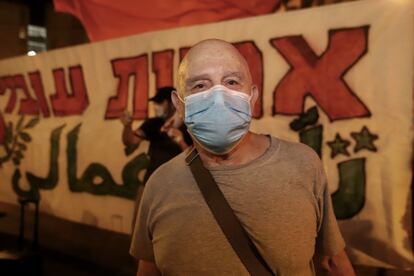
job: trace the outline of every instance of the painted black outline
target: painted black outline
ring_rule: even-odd
[[[302,5],[302,1],[301,4],[299,6],[291,7],[288,6],[288,5],[290,1],[291,0],[280,0],[280,1],[282,5],[285,9],[285,11],[295,11],[301,9],[303,9]]]
[[[5,76],[0,76],[0,96],[4,95],[5,93],[8,88],[6,84],[5,83],[4,79],[6,79],[10,76],[8,75],[3,75]]]
[[[359,159],[363,160],[363,162],[365,170],[363,170],[364,188],[363,201],[360,207],[355,212],[352,216],[346,216],[342,218],[337,218],[337,220],[344,220],[353,218],[361,212],[365,205],[367,196],[366,197],[367,189],[367,183],[366,164],[366,158],[364,157],[362,158],[358,158],[348,159],[344,161],[337,163],[338,175],[339,175],[340,167],[341,164],[354,160],[358,160]],[[331,198],[337,193],[339,192],[340,187],[339,185],[341,184],[338,184],[338,188],[335,192],[331,194]],[[338,180],[340,180],[340,179],[338,176]]]
[[[146,77],[147,87],[146,100],[145,98],[146,103],[146,107],[143,113],[143,117],[141,118],[134,118],[134,113],[132,114],[132,118],[135,120],[143,120],[147,118],[148,116],[148,108],[149,90],[150,84],[149,79],[150,75],[149,68],[149,60],[148,53],[146,53],[139,56],[137,57],[145,56],[145,60],[146,66],[145,65],[146,71]],[[136,89],[134,89],[133,100],[133,111],[135,111],[135,106],[137,93],[135,93]],[[140,77],[137,74],[136,78]],[[135,80],[134,87],[136,82]]]
[[[4,75],[6,76],[1,76],[0,82],[1,81],[2,83],[4,88],[1,93],[0,95],[5,95],[7,90],[9,89],[11,90],[10,93],[7,103],[4,109],[4,112],[8,114],[12,113],[14,110],[16,106],[17,102],[17,94],[15,90],[13,78],[13,75]],[[11,86],[6,82],[10,82],[11,80]]]
[[[157,90],[163,86],[158,87],[157,83],[158,77],[158,75],[154,67],[154,58],[156,54],[171,53],[172,57],[172,61],[171,76],[171,81],[172,81],[170,86],[174,86],[174,71],[175,67],[174,66],[174,62],[175,50],[173,49],[165,49],[167,50],[156,51],[151,53],[151,70],[152,72],[155,76],[155,86]]]
[[[320,117],[317,105],[314,105],[304,112],[298,115],[296,115],[300,117],[294,119],[289,123],[289,127],[292,131],[299,132],[309,126],[313,126],[317,124]],[[303,127],[298,128],[294,127],[294,125],[296,122],[300,122],[304,116],[307,116],[312,110],[316,110],[316,119],[314,122],[305,124]]]
[[[414,153],[413,151],[411,158],[411,174],[412,172],[411,185],[411,222],[413,226],[414,224]],[[414,233],[414,229],[412,226],[411,228],[411,236],[412,238]],[[411,244],[414,249],[414,239],[410,239],[412,240],[412,242]],[[414,142],[413,140],[412,142]]]
[[[14,84],[14,88],[15,90],[19,89],[23,91],[23,97],[19,99],[19,107],[18,114],[21,115],[27,115],[38,116],[40,113],[40,107],[38,103],[37,97],[33,98],[31,94],[30,96],[29,86],[27,85],[27,81],[24,74],[17,74],[12,76]],[[22,103],[26,104],[26,103],[30,104],[30,102],[36,106],[37,110],[35,113],[23,113],[22,110]],[[18,82],[17,78],[21,78],[22,82],[23,80],[24,87],[20,85],[18,85],[17,86]],[[16,93],[17,95],[17,90]]]
[[[89,105],[90,104],[89,97],[82,65],[78,64],[76,65],[65,67],[61,67],[52,69],[53,80],[55,89],[54,93],[49,96],[50,103],[53,114],[56,117],[81,116],[85,112]],[[71,75],[71,70],[77,69],[75,68],[79,68],[81,72],[83,85],[85,88],[86,102],[87,104],[85,108],[83,108],[82,112],[77,114],[69,114],[63,113],[62,115],[61,111],[56,112],[53,102],[54,100],[59,99],[57,95],[55,79],[55,72],[60,71],[62,71],[65,78],[65,82],[66,94],[68,99],[72,99],[75,98],[74,93],[73,95],[74,89],[74,84]],[[69,78],[70,89],[69,91],[66,85],[66,79],[67,75]],[[67,72],[65,74],[65,68]]]
[[[323,141],[324,137],[324,125],[322,124],[314,123],[316,124],[309,126],[311,127],[304,128],[295,132],[298,132],[299,138],[301,140],[301,134],[307,131],[319,128],[321,129],[321,139],[320,156],[319,154],[316,150],[301,141],[299,141],[302,143],[306,145],[314,151],[314,152],[320,157],[318,158],[322,160],[324,149],[324,145]]]
[[[363,29],[365,37],[366,46],[363,52],[358,56],[356,60],[345,69],[339,78],[349,90],[352,95],[367,109],[368,113],[367,115],[355,116],[350,118],[346,118],[332,119],[327,116],[329,120],[331,122],[343,120],[347,120],[357,118],[368,118],[372,115],[369,109],[349,86],[344,79],[344,77],[353,66],[361,60],[364,55],[368,52],[369,46],[369,33],[370,25],[364,25],[357,27],[353,27],[333,29],[328,30],[328,45],[321,55],[317,56],[310,46],[309,47],[318,58],[322,57],[331,47],[331,41],[330,37],[337,32],[349,30]],[[292,37],[300,37],[307,41],[303,35],[291,35],[287,36],[279,37],[269,39],[269,42],[274,49],[281,55],[290,67],[290,68],[282,78],[273,90],[273,95],[272,112],[272,116],[279,115],[284,115],[288,116],[297,115],[299,114],[294,114],[278,112],[275,111],[275,105],[276,101],[275,92],[278,88],[282,80],[293,70],[293,66],[289,63],[287,58],[283,54],[277,50],[272,43],[274,40]],[[302,103],[302,110],[304,110],[305,105],[306,97],[311,97],[317,104],[317,101],[313,98],[311,93],[307,91],[304,95]],[[318,104],[318,105],[323,111],[327,115],[329,114]]]
[[[43,118],[47,118],[51,116],[50,103],[48,103],[47,95],[46,95],[43,83],[42,74],[43,73],[39,70],[35,70],[35,71],[28,72],[27,74],[29,78],[31,87],[34,93],[35,94],[39,104],[40,113],[45,117]],[[41,102],[33,87],[33,84],[31,76],[35,75],[37,74],[39,75],[40,83],[42,87],[43,95],[43,99],[46,105],[47,110],[46,114],[45,111],[44,113],[40,105],[40,101]]]
[[[192,47],[193,46],[184,46],[186,47],[181,47],[178,49],[179,59],[179,65],[181,62],[184,58],[188,52]],[[183,55],[183,51],[185,51],[186,49],[186,53],[184,54]]]
[[[341,137],[339,132],[338,131],[335,135],[335,136],[334,140],[327,141],[326,143],[331,150],[331,152],[330,156],[332,160],[336,158],[335,157],[341,154],[346,156],[350,157],[350,154],[347,149],[351,144],[350,140],[344,139]],[[331,146],[337,139],[343,141],[341,142],[346,142],[346,144],[345,149],[344,147],[346,153],[339,152],[334,154],[334,151],[332,147]]]
[[[282,0],[278,0],[275,4],[270,13],[274,13],[278,11],[282,6]]]
[[[143,57],[141,56],[146,56],[147,64],[147,75],[148,89],[149,91],[149,66],[148,53],[144,53],[139,55],[134,56],[126,57],[111,59],[110,61],[112,74],[114,79],[119,79],[114,70],[115,69],[114,64],[116,62],[124,60],[135,59]],[[109,120],[120,119],[118,118],[108,117],[107,115],[109,103],[111,99],[116,98],[117,98],[118,94],[118,92],[119,80],[115,91],[115,95],[108,98],[105,110],[104,116],[104,120]],[[122,112],[128,109],[128,94],[127,96],[127,103],[125,107],[125,109],[118,111]],[[147,102],[146,115],[144,119],[149,117],[148,116],[148,100]],[[134,75],[134,73],[130,73],[129,75],[128,73],[128,85],[129,83],[129,78]],[[134,83],[134,91],[136,91],[136,80]],[[147,100],[149,97],[149,92],[148,90],[147,93]]]
[[[236,45],[241,45],[245,43],[251,43],[256,49],[259,54],[261,61],[261,74],[262,82],[260,87],[258,87],[259,91],[260,91],[258,96],[260,96],[260,112],[258,116],[253,116],[254,119],[260,119],[263,117],[264,113],[264,99],[263,94],[264,96],[264,91],[263,89],[265,81],[264,66],[263,57],[263,53],[259,47],[257,45],[254,40],[241,40],[243,41],[233,42],[232,41],[232,45],[238,49]]]
[[[354,140],[356,143],[355,148],[354,146],[353,152],[356,153],[364,149],[371,152],[377,152],[378,150],[375,144],[374,145],[374,141],[379,139],[379,135],[370,132],[370,131],[366,125],[363,125],[363,126],[359,132],[351,132],[351,136]],[[373,150],[363,147],[363,148],[356,150],[357,144],[358,146],[358,140],[353,136],[360,134],[365,130],[369,133],[370,138],[371,137],[373,137],[373,139],[371,141],[374,148]]]

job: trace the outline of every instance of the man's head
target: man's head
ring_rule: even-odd
[[[178,69],[177,90],[178,95],[182,99],[189,95],[204,91],[216,85],[220,84],[230,89],[239,91],[253,96],[251,98],[252,107],[257,98],[257,87],[253,84],[249,68],[247,62],[237,49],[231,44],[225,41],[217,39],[208,39],[198,43],[191,48],[181,62]],[[173,103],[181,115],[184,116],[184,107],[181,101],[173,95]]]
[[[229,43],[218,39],[210,39],[199,42],[191,48],[179,66],[178,75],[178,91],[173,93],[172,100],[180,116],[185,119],[186,126],[192,136],[201,147],[216,155],[225,155],[237,146],[247,134],[251,119],[251,109],[257,98],[257,87],[253,85],[251,75],[246,61],[237,49]]]
[[[162,87],[157,90],[157,91],[156,95],[148,100],[152,101],[154,105],[156,116],[159,117],[166,118],[171,116],[174,112],[174,107],[171,100],[171,95],[174,90],[175,92],[175,87]]]

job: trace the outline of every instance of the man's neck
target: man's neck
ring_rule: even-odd
[[[206,167],[213,167],[235,165],[242,165],[247,163],[257,158],[263,154],[267,150],[270,145],[270,139],[266,136],[248,132],[242,140],[233,150],[228,153],[224,155],[216,155],[209,152],[204,149],[196,143],[194,143],[199,153],[200,157]]]

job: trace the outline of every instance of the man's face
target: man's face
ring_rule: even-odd
[[[248,95],[257,94],[256,87],[252,85],[251,76],[246,62],[239,52],[230,44],[220,41],[206,41],[192,48],[188,53],[186,58],[180,66],[179,75],[179,93],[181,98],[207,90],[216,85],[223,85],[230,89],[239,91]],[[180,107],[176,106],[182,116],[184,113],[184,106],[179,102]],[[253,95],[251,104],[253,105],[257,95]]]
[[[184,96],[186,96],[207,90],[216,85],[220,84],[230,89],[239,91],[250,95],[251,91],[251,82],[248,69],[240,58],[240,54],[233,49],[229,47],[218,45],[207,46],[197,49],[189,55],[187,64],[186,73],[183,80],[184,90]]]
[[[161,103],[155,102],[153,103],[155,114],[156,117],[165,118],[168,116],[169,110],[169,103],[167,100],[162,100],[164,101],[160,102]]]

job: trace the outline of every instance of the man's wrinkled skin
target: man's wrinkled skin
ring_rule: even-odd
[[[235,47],[225,41],[214,39],[210,39],[202,41],[191,48],[179,66],[178,75],[177,92],[172,94],[172,99],[175,106],[181,117],[183,118],[185,113],[185,107],[182,99],[187,96],[196,93],[204,91],[216,85],[220,84],[229,88],[235,90],[251,95],[251,106],[253,106],[258,96],[257,87],[253,84],[250,72],[246,61]],[[248,132],[241,140],[235,148],[225,155],[217,155],[204,150],[194,139],[194,144],[197,149],[204,164],[210,167],[226,165],[241,165],[249,162],[261,156],[267,149],[270,145],[270,139],[266,136]],[[315,256],[316,266],[325,275],[351,276],[355,275],[351,264],[344,250],[333,256]],[[155,264],[151,262],[140,260],[137,275],[142,276],[157,275],[161,275]]]

